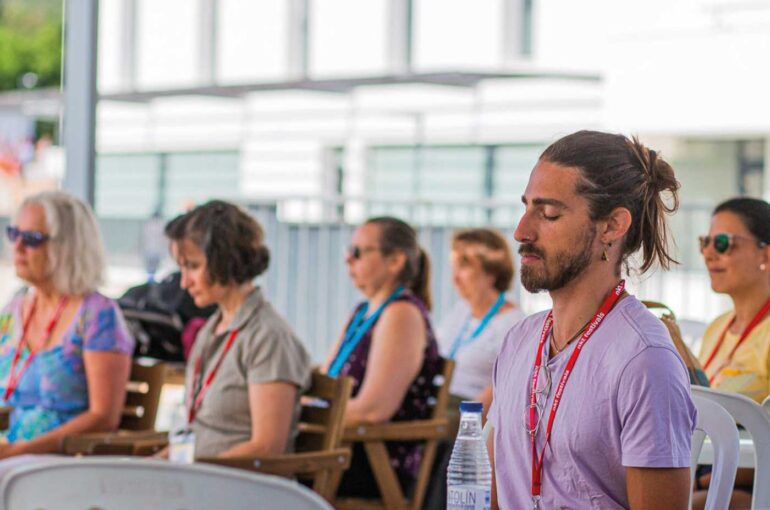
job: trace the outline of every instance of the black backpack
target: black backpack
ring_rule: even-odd
[[[128,327],[136,340],[134,357],[150,357],[168,361],[184,361],[181,335],[187,322],[196,317],[207,319],[216,309],[215,305],[202,308],[197,307],[188,292],[180,287],[181,272],[174,272],[159,282],[151,282],[130,288],[117,301],[122,311]]]

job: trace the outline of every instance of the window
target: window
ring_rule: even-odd
[[[388,4],[387,0],[312,0],[310,4],[309,21],[309,72],[314,78],[331,75],[342,75],[349,76],[384,73],[386,69],[387,48]]]
[[[414,47],[413,51],[415,67],[420,70],[434,70],[438,68],[496,68],[503,64],[502,46],[503,36],[503,0],[414,0],[414,31],[413,35]]]
[[[190,206],[213,198],[236,199],[240,197],[239,157],[237,152],[224,151],[220,152],[191,153],[131,154],[99,154],[96,163],[96,213],[103,218],[148,219],[159,206],[166,217],[175,216]]]
[[[157,88],[195,85],[199,79],[199,62],[201,29],[199,3],[188,0],[166,0],[160,1],[138,0],[137,22],[137,83],[140,88]]]
[[[286,79],[288,71],[289,5],[287,0],[262,0],[251,2],[245,2],[241,0],[219,0],[218,25],[217,29],[218,45],[217,77],[219,83],[236,83],[253,82],[261,80],[277,80]]]

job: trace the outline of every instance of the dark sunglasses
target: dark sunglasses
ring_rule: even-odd
[[[724,254],[730,251],[735,245],[735,241],[738,239],[742,239],[756,242],[759,248],[764,248],[767,243],[748,237],[739,235],[724,233],[720,233],[713,236],[700,236],[699,239],[701,253],[713,243],[713,247],[716,252],[720,254]]]
[[[361,258],[365,253],[373,251],[379,251],[379,247],[361,247],[354,245],[352,245],[347,248],[347,252],[350,257],[357,260]]]
[[[6,226],[6,234],[8,239],[11,243],[15,243],[17,239],[21,238],[21,243],[26,247],[33,248],[37,248],[50,239],[49,235],[45,233],[37,231],[20,230],[17,226]]]

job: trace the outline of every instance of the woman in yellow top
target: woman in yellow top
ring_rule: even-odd
[[[770,204],[762,200],[751,198],[735,198],[719,204],[714,211],[708,235],[700,238],[700,247],[710,276],[712,289],[716,292],[728,294],[733,302],[733,309],[714,320],[705,331],[699,358],[713,387],[746,395],[758,402],[762,402],[770,392],[770,306]]]

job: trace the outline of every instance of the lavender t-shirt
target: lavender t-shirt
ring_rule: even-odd
[[[541,508],[580,508],[607,509],[628,508],[625,467],[668,468],[689,467],[691,439],[696,420],[696,412],[690,396],[689,380],[684,364],[675,349],[664,325],[631,295],[619,302],[585,345],[568,381],[553,426],[550,443],[545,453],[541,497]],[[498,503],[501,509],[531,508],[531,439],[525,428],[533,363],[547,312],[542,312],[517,323],[504,340],[494,371],[494,399],[488,418],[494,428],[495,471]],[[553,382],[537,437],[538,451],[542,451],[546,424],[555,388],[575,347],[574,341],[566,350],[548,360],[548,343],[544,348],[544,357],[553,375]]]

